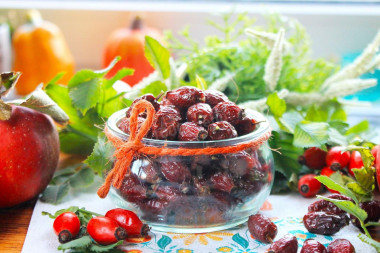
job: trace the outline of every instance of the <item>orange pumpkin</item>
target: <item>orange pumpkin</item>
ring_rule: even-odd
[[[14,71],[22,72],[22,74],[16,86],[16,90],[18,94],[23,95],[29,94],[41,83],[46,84],[61,71],[66,73],[60,81],[63,84],[67,84],[68,80],[74,75],[74,60],[61,31],[56,25],[50,22],[42,20],[41,15],[36,11],[30,11],[28,14],[28,23],[24,24],[17,28],[14,34],[12,43],[14,50]]]
[[[121,28],[114,31],[107,39],[103,56],[103,67],[107,67],[112,60],[117,56],[121,56],[121,59],[108,74],[108,78],[112,76],[120,69],[124,67],[135,69],[135,73],[122,79],[132,87],[155,70],[154,69],[147,60],[144,53],[144,46],[145,36],[148,35],[160,41],[163,35],[156,29],[143,26],[142,21],[139,17],[136,17],[132,23],[131,28]]]

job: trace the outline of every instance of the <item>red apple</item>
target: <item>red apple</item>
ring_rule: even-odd
[[[39,194],[45,189],[52,177],[57,166],[59,158],[59,140],[57,131],[53,122],[49,116],[28,108],[16,106],[12,106],[12,112],[10,120],[0,121],[0,208],[13,206],[31,199]]]

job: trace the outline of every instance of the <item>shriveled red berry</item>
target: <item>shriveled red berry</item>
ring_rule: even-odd
[[[153,184],[159,182],[160,180],[159,174],[158,170],[152,160],[148,159],[138,159],[133,162],[131,168],[131,173],[136,175],[141,182],[145,182]]]
[[[380,217],[380,201],[374,200],[371,201],[363,202],[359,204],[362,209],[366,211],[367,215],[368,215],[366,220],[363,222],[366,223],[371,221],[375,222],[379,221]],[[356,227],[361,228],[361,225],[359,221],[355,216],[351,215],[350,214],[351,221]]]
[[[326,161],[327,166],[329,166],[332,170],[336,171],[344,168],[349,164],[350,158],[350,152],[348,151],[343,152],[341,151],[345,148],[344,147],[336,146],[334,147],[333,147],[327,152]]]
[[[308,212],[324,212],[331,213],[339,215],[344,214],[346,214],[347,213],[343,210],[339,208],[333,203],[332,202],[321,199],[322,200],[318,200],[309,205],[308,210]],[[352,199],[343,195],[337,194],[332,194],[327,197],[330,198],[340,200],[345,200],[352,201]]]
[[[146,100],[150,102],[153,106],[156,112],[157,111],[158,111],[160,107],[160,105],[157,101],[156,97],[153,96],[155,95],[149,94],[145,94],[139,98],[135,99],[131,105],[128,109],[126,113],[126,117],[129,118],[131,114],[133,108],[136,103],[141,100]],[[146,118],[146,114],[145,112],[140,114],[141,117]]]
[[[135,213],[129,210],[124,209],[120,208],[115,208],[117,209],[112,209],[108,211],[105,215],[105,217],[111,218],[117,222],[119,226],[125,229],[128,235],[128,237],[145,236],[147,235],[150,229],[150,228],[147,224],[143,224],[143,223]]]
[[[118,191],[121,196],[128,201],[133,203],[137,203],[143,201],[147,196],[147,189],[143,186],[139,180],[136,175],[132,174],[125,176],[122,185]]]
[[[348,218],[345,214],[343,215],[338,215],[330,213],[320,212],[311,212],[306,214],[303,218],[303,222],[307,230],[312,233],[326,235],[332,235],[339,231],[342,228],[347,225],[348,225]]]
[[[234,125],[238,124],[240,120],[242,120],[245,116],[245,111],[234,103],[232,102],[220,102],[212,109],[214,114],[215,121],[226,121]]]
[[[154,193],[159,199],[170,202],[175,201],[181,197],[183,195],[179,189],[169,184],[160,184],[154,187]]]
[[[277,226],[267,217],[261,214],[257,214],[249,216],[248,223],[248,228],[251,235],[257,240],[264,243],[270,243],[273,241],[277,234]]]
[[[129,134],[130,134],[130,118],[122,118],[118,124],[118,128],[124,132],[124,133]],[[139,130],[144,122],[146,120],[142,117],[138,117],[138,125],[137,129]],[[151,128],[145,136],[146,137],[150,138],[151,136]]]
[[[222,168],[228,169],[233,173],[239,176],[242,176],[248,174],[250,170],[251,170],[257,165],[258,161],[257,161],[249,154],[245,151],[241,151],[233,154],[230,154],[220,159],[220,164]]]
[[[210,180],[211,186],[215,189],[229,193],[232,189],[234,187],[234,183],[232,177],[227,174],[219,172],[211,176]]]
[[[212,108],[208,104],[204,103],[198,103],[189,107],[187,111],[187,117],[186,117],[188,122],[192,122],[198,124],[198,125],[202,125],[206,127],[213,122],[214,117],[213,114]]]
[[[180,122],[183,119],[177,109],[173,106],[161,106],[161,107],[157,112],[155,115],[153,122],[152,128],[152,132],[153,138],[157,139],[166,140],[176,140],[178,133]]]
[[[356,252],[354,246],[348,240],[344,239],[336,239],[328,245],[327,249],[327,253],[354,253]]]
[[[298,190],[301,195],[305,197],[314,197],[320,190],[322,186],[322,185],[316,178],[315,180],[316,175],[314,174],[308,174],[301,177],[298,183]]]
[[[205,196],[210,194],[210,186],[207,179],[201,178],[193,177],[192,179],[195,193],[199,196]]]
[[[205,129],[205,128],[192,122],[184,122],[180,127],[178,136],[178,140],[181,141],[200,141],[204,140],[208,137],[208,133]]]
[[[351,154],[350,161],[348,169],[349,172],[353,177],[354,175],[353,169],[361,169],[364,165],[362,159],[362,158],[359,151],[353,151]]]
[[[77,215],[73,212],[65,212],[56,217],[53,224],[53,227],[56,235],[58,235],[58,239],[60,243],[65,243],[72,240],[73,239],[79,234],[80,228],[80,221]]]
[[[317,147],[311,147],[306,150],[303,155],[298,158],[299,163],[303,165],[305,165],[311,169],[318,170],[320,170],[326,166],[326,160],[327,152]]]
[[[258,123],[254,118],[248,115],[247,115],[235,125],[235,129],[236,129],[239,136],[245,135],[251,133],[255,130]]]
[[[288,234],[286,235],[275,242],[270,246],[268,253],[297,253],[298,247],[298,245],[297,238],[293,235]]]
[[[165,215],[167,212],[167,208],[170,202],[164,200],[158,199],[150,199],[143,202],[141,202],[138,204],[140,208],[144,213],[149,214],[156,214],[156,215],[160,214]]]
[[[115,243],[120,240],[124,240],[127,236],[127,232],[124,228],[120,227],[116,221],[110,218],[106,217],[102,217],[96,216],[98,217],[94,217],[88,222],[87,229],[88,234],[98,243],[103,245],[107,245]]]
[[[208,134],[210,139],[213,140],[219,140],[233,138],[237,137],[237,133],[235,129],[229,122],[225,121],[221,121],[210,124],[208,127]]]
[[[189,181],[191,178],[191,174],[188,168],[185,163],[178,161],[165,161],[160,163],[160,166],[161,172],[167,181],[172,182],[181,183]]]
[[[205,102],[205,95],[203,91],[195,87],[188,86],[184,86],[167,92],[165,98],[171,102],[172,104],[181,109],[187,108],[195,104],[200,102],[203,103]]]
[[[227,102],[229,101],[227,96],[223,93],[219,91],[215,90],[207,90],[205,91],[204,91],[206,99],[206,103],[213,107],[219,103],[222,102]]]
[[[257,180],[252,180],[251,176],[244,176],[240,178],[236,178],[234,181],[236,188],[234,188],[231,194],[236,197],[240,199],[245,199],[246,197],[250,197],[254,194],[260,191],[264,185],[265,184],[261,181]]]
[[[327,253],[327,250],[325,246],[319,242],[313,239],[307,239],[304,243],[300,253]]]

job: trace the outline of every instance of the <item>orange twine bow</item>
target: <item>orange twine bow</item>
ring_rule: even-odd
[[[176,148],[178,149],[168,148],[165,146],[161,147],[145,146],[142,142],[143,137],[147,134],[152,125],[155,112],[155,110],[151,103],[145,100],[139,100],[134,106],[131,113],[130,122],[130,136],[127,142],[125,142],[111,133],[106,126],[105,133],[107,137],[112,143],[116,150],[114,154],[116,161],[114,166],[107,176],[103,185],[99,189],[97,193],[99,197],[103,198],[106,197],[109,191],[111,184],[118,190],[121,186],[125,175],[129,172],[132,161],[136,154],[141,154],[159,156],[185,156],[208,155],[234,153],[254,147],[255,148],[259,148],[264,142],[268,140],[271,135],[271,131],[270,129],[258,138],[251,141],[235,145],[224,147],[187,148]],[[138,131],[138,115],[146,110],[147,117]]]

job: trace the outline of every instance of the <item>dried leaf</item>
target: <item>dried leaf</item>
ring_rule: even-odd
[[[1,99],[0,102],[0,120],[9,120],[11,116],[12,111],[12,107],[8,104],[4,102]]]

